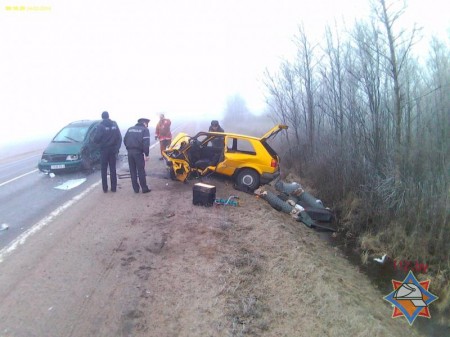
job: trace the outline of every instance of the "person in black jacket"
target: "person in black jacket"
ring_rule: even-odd
[[[124,139],[124,144],[128,152],[128,160],[132,185],[134,191],[138,194],[141,187],[143,193],[147,193],[151,191],[148,187],[146,182],[145,163],[144,154],[147,158],[149,156],[150,136],[148,128],[149,119],[145,118],[140,118],[135,126],[130,127],[126,133]],[[139,179],[139,185],[138,182],[138,177]]]
[[[116,164],[116,157],[122,144],[122,136],[119,128],[116,122],[109,119],[109,113],[105,110],[101,115],[102,121],[98,126],[94,138],[94,142],[100,145],[101,163],[101,168],[102,186],[105,193],[108,191],[108,184],[107,175],[108,165],[110,171],[111,191],[116,192],[117,185]]]
[[[222,128],[217,120],[212,120],[209,128],[209,132],[224,132],[224,129]],[[222,137],[217,137],[213,139],[212,142],[213,147],[219,148],[223,148],[224,146],[224,138]]]
[[[210,132],[224,132],[224,129],[222,128],[217,120],[212,120],[209,129]]]

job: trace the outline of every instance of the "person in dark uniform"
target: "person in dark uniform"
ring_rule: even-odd
[[[145,165],[145,161],[144,154],[147,158],[149,154],[150,138],[150,134],[148,128],[149,119],[145,118],[140,118],[135,126],[130,127],[127,131],[124,138],[124,144],[128,152],[128,160],[131,178],[132,186],[135,193],[139,193],[140,188],[142,189],[142,193],[147,193],[151,191],[148,187],[146,182]],[[139,183],[137,182],[139,177]]]
[[[216,120],[212,120],[209,128],[209,132],[224,132],[224,129],[220,126],[218,121]],[[222,137],[217,137],[212,140],[212,146],[218,148],[224,147],[224,138]]]
[[[107,193],[108,189],[107,171],[109,165],[111,188],[111,192],[116,192],[117,185],[116,164],[116,157],[122,144],[122,136],[119,128],[116,122],[109,119],[109,113],[105,110],[101,115],[102,121],[98,126],[94,138],[94,142],[100,145],[101,163],[101,172],[103,192]]]
[[[210,132],[224,132],[224,129],[222,128],[217,120],[212,120],[209,129]]]

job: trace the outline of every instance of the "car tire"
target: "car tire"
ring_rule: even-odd
[[[236,177],[236,184],[240,187],[246,190],[248,189],[249,190],[253,191],[259,187],[260,185],[260,176],[255,170],[251,169],[244,169],[240,171]]]
[[[93,167],[92,169],[92,164],[90,160],[88,159],[83,159],[81,164],[82,168],[82,170],[87,171],[92,171]]]

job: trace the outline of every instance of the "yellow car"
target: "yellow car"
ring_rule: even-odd
[[[170,171],[171,178],[175,180],[186,181],[190,175],[202,176],[213,172],[233,178],[238,188],[253,191],[261,185],[268,183],[279,176],[280,172],[279,164],[280,158],[267,142],[268,139],[273,137],[281,131],[288,129],[286,125],[278,124],[260,138],[239,134],[215,132],[200,132],[192,138],[185,133],[178,134],[163,154]]]

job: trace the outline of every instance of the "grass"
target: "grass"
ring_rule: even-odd
[[[262,254],[251,251],[245,248],[241,248],[236,255],[228,259],[227,280],[228,284],[224,288],[224,294],[226,297],[226,316],[229,323],[228,332],[230,336],[241,336],[257,334],[259,332],[267,330],[269,326],[268,322],[264,319],[264,312],[268,310],[267,306],[264,303],[264,295],[255,284],[256,279],[258,279],[258,275],[262,272],[262,267],[261,263],[264,258]]]

